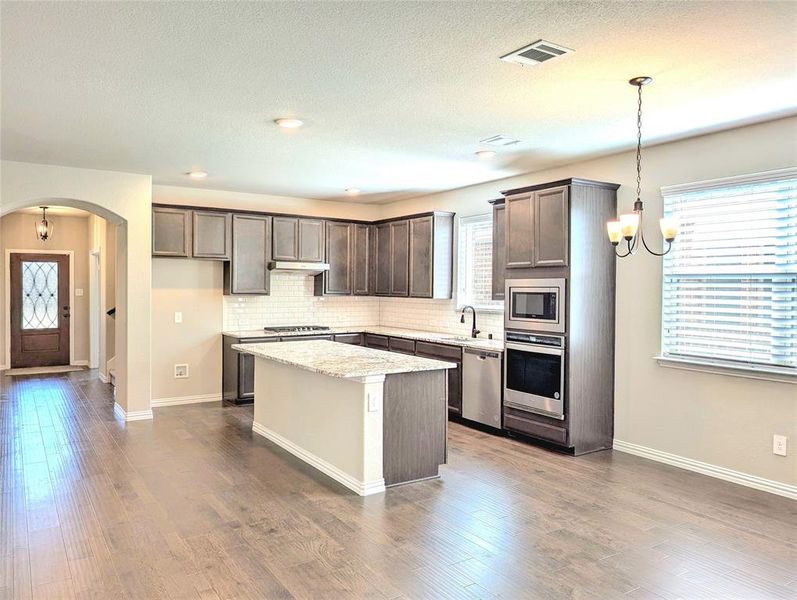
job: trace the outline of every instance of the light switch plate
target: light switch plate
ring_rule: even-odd
[[[379,411],[379,403],[380,399],[378,395],[374,393],[368,393],[368,412],[375,412]]]
[[[781,456],[787,456],[787,452],[788,440],[787,436],[781,435],[773,435],[773,454]]]
[[[82,297],[84,294],[84,290],[81,288],[76,288],[75,291],[75,296],[78,297]]]
[[[175,312],[174,315],[174,323],[179,324],[183,322],[183,316],[182,312]]]

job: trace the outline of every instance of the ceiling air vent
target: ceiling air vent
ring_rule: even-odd
[[[496,146],[507,146],[515,144],[519,142],[520,140],[503,135],[499,135],[501,134],[479,140],[481,144],[486,144]]]
[[[531,44],[505,55],[500,57],[504,61],[522,65],[523,66],[529,65],[533,66],[575,51],[543,40],[539,40]]]

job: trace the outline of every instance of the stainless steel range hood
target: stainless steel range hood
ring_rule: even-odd
[[[271,271],[303,273],[307,275],[317,275],[329,270],[331,266],[327,263],[317,262],[303,262],[281,261],[270,261],[267,268]]]

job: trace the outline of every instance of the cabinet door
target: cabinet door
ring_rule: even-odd
[[[409,292],[409,225],[408,221],[396,221],[390,223],[391,231],[391,243],[390,260],[391,264],[390,291],[390,296],[407,296]]]
[[[232,217],[232,258],[225,274],[225,292],[229,294],[257,294],[266,295],[270,293],[270,274],[267,265],[270,258],[271,236],[271,217],[253,215],[237,214]]]
[[[534,242],[533,259],[534,267],[555,266],[566,266],[568,262],[568,232],[569,228],[568,217],[568,187],[559,187],[536,192],[534,196]]]
[[[334,334],[333,338],[335,342],[344,343],[354,345],[363,345],[363,334],[359,333],[348,333],[346,334]]]
[[[309,219],[299,219],[298,246],[298,260],[302,262],[324,262],[324,221]]]
[[[433,297],[433,228],[434,224],[432,215],[409,220],[409,296],[414,297],[429,298]]]
[[[533,239],[534,203],[532,194],[511,197],[507,197],[505,205],[506,219],[506,268],[528,268],[533,266]]]
[[[324,273],[324,293],[332,295],[350,295],[352,291],[351,260],[353,225],[347,223],[331,222],[326,222],[326,261],[330,264],[330,269]]]
[[[458,367],[447,370],[448,386],[448,407],[450,413],[461,414],[462,406],[462,349],[458,347],[426,342],[417,341],[416,346],[416,355],[456,363]]]
[[[211,211],[205,211],[193,210],[193,257],[222,260],[229,260],[231,255],[231,214]]]
[[[371,281],[371,254],[370,250],[371,242],[371,226],[364,224],[355,224],[353,227],[353,244],[352,261],[353,293],[356,295],[366,295],[370,294],[372,290]]]
[[[152,256],[191,257],[191,235],[192,223],[190,210],[161,207],[152,207]]]
[[[506,255],[505,230],[505,205],[494,205],[493,210],[493,228],[492,251],[492,300],[503,300],[505,297],[505,277]]]
[[[272,248],[272,259],[276,261],[294,261],[298,260],[299,252],[299,219],[292,217],[277,217],[273,217],[272,232],[273,241]]]
[[[392,265],[391,256],[391,231],[390,222],[376,226],[375,231],[375,295],[390,295],[391,287],[391,269]]]

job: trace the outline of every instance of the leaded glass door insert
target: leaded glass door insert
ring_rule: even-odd
[[[59,317],[58,304],[58,262],[22,261],[22,329],[28,330],[35,329],[53,329],[58,328]]]

